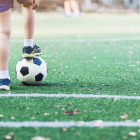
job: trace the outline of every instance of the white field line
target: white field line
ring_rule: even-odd
[[[105,95],[89,94],[60,94],[62,93],[58,94],[60,93],[54,94],[42,94],[38,93],[30,94],[21,94],[23,93],[19,94],[13,94],[10,93],[6,94],[0,94],[0,97],[58,97],[56,98],[67,97],[82,98],[108,98],[123,99],[131,99],[140,100],[140,96],[132,96],[116,95]]]
[[[140,127],[140,122],[124,121],[110,121],[106,122],[108,121],[97,120],[97,121],[86,122],[82,121],[74,122],[76,121],[69,121],[55,122],[57,121],[53,122],[42,122],[34,121],[30,122],[32,121],[16,122],[0,122],[0,127],[17,127],[15,128],[22,127],[51,127],[55,128],[62,127]]]
[[[133,38],[109,38],[95,39],[42,39],[44,40],[40,39],[41,40],[37,39],[36,38],[35,42],[55,42],[53,43],[57,42],[61,42],[59,43],[64,42],[103,42],[118,41],[133,41],[140,40],[140,37],[135,37]],[[23,39],[11,39],[10,42],[23,42]]]

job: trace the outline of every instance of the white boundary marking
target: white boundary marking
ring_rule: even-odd
[[[55,128],[62,127],[140,127],[140,122],[124,121],[107,121],[98,120],[89,122],[80,121],[76,122],[74,121],[70,121],[54,122],[42,122],[34,121],[30,122],[32,121],[16,122],[0,122],[0,127],[13,127],[17,128],[22,127],[51,127]]]
[[[127,121],[109,121],[95,120],[97,121],[92,121],[88,122],[80,121],[74,122],[76,121],[71,121],[49,122],[43,122],[33,121],[15,122],[5,122],[1,121],[0,123],[0,127],[12,127],[16,128],[25,127],[49,127],[53,128],[66,127],[140,127],[140,121],[134,122],[129,120]],[[9,93],[7,94],[0,94],[0,97],[60,97],[66,97],[83,98],[107,98],[124,99],[131,99],[140,100],[140,96],[132,96],[114,95],[103,95],[85,94],[41,94],[37,93],[31,94],[13,94]]]
[[[58,94],[60,93],[54,94],[42,94],[38,93],[30,94],[21,94],[23,93],[19,94],[13,94],[10,93],[6,94],[0,94],[0,97],[58,97],[56,98],[67,97],[82,98],[109,98],[124,99],[131,99],[140,100],[140,96],[133,96],[117,95],[105,95],[89,94],[60,94],[62,93]]]
[[[45,40],[40,39],[39,41],[39,39],[35,39],[35,42],[61,42],[59,43],[64,42],[103,42],[118,41],[134,41],[139,40],[140,42],[140,37],[135,37],[133,38],[109,38],[95,39],[45,39],[47,40],[43,39]],[[23,39],[11,39],[10,42],[23,42]]]

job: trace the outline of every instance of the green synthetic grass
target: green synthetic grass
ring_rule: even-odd
[[[100,94],[123,95],[140,95],[140,89],[139,87],[140,83],[139,81],[140,77],[139,75],[140,71],[140,61],[139,57],[140,47],[140,41],[124,41],[122,42],[98,42],[76,43],[68,43],[64,42],[60,43],[37,43],[41,46],[43,53],[42,58],[46,61],[48,68],[48,75],[44,83],[40,86],[24,86],[17,80],[15,70],[16,65],[20,58],[22,54],[21,50],[22,46],[22,43],[10,43],[10,62],[9,67],[11,79],[12,79],[11,90],[10,92],[15,93],[71,93],[69,94],[76,93],[95,94],[99,93]]]
[[[74,127],[70,128],[65,128],[67,129],[59,128],[19,128],[21,129],[15,128],[0,128],[0,139],[3,140],[5,139],[3,137],[11,132],[14,132],[14,136],[13,140],[29,140],[34,137],[37,136],[41,136],[49,138],[52,140],[63,140],[61,139],[70,140],[78,140],[76,139],[85,140],[94,140],[92,139],[99,140],[126,140],[124,139],[131,140],[139,140],[140,138],[139,128],[128,128],[120,127],[114,128],[116,127],[110,128],[93,128],[81,127],[79,128]],[[136,136],[130,136],[129,133],[131,132],[135,132],[136,134]],[[83,134],[87,134],[88,135],[83,135]],[[65,130],[67,131],[62,131]]]
[[[36,43],[41,47],[43,54],[42,58],[46,61],[48,68],[48,76],[41,86],[24,86],[17,80],[15,71],[16,63],[21,59],[23,43],[17,42],[10,42],[10,47],[9,70],[12,81],[10,91],[0,91],[1,94],[6,93],[18,94],[23,93],[31,94],[30,93],[69,94],[75,93],[76,94],[95,94],[124,95],[139,96],[140,94],[140,49],[140,41],[134,41],[130,40],[128,41],[121,41],[115,42],[111,41],[105,42],[79,42],[75,43],[62,41],[61,43],[55,42],[40,42]],[[37,98],[11,97],[0,97],[0,113],[5,116],[0,117],[0,121],[68,121],[72,120],[77,121],[90,121],[99,120],[108,121],[123,121],[127,120],[136,121],[139,117],[140,111],[139,109],[140,105],[139,100],[129,100],[121,99],[116,101],[112,99],[62,98],[51,98],[41,97]],[[85,39],[108,38],[121,38],[140,37],[140,19],[138,14],[88,14],[82,14],[82,18],[64,18],[63,14],[37,13],[36,24],[35,39],[39,40],[40,39],[46,40],[53,39]],[[76,139],[85,140],[99,139],[106,140],[120,140],[125,139],[140,140],[139,127],[131,128],[120,127],[104,128],[73,127],[68,129],[64,132],[61,128],[0,128],[0,139],[4,139],[5,135],[12,131],[14,132],[14,140],[29,140],[35,136],[41,136],[48,137],[52,140],[66,139],[69,140],[78,140]],[[23,39],[22,15],[18,13],[12,13],[12,34],[11,39]],[[64,115],[62,112],[71,111],[73,110],[77,110],[81,112],[76,115]],[[129,117],[126,119],[121,119],[121,117],[125,112]],[[136,132],[137,136],[130,136],[128,132]],[[50,113],[49,115],[44,115],[45,112]]]
[[[110,121],[122,121],[129,120],[136,121],[140,118],[139,113],[140,115],[140,104],[139,100],[128,100],[122,99],[118,100],[110,99],[104,99],[72,98],[46,98],[42,97],[36,98],[29,98],[19,97],[21,98],[14,97],[10,98],[4,97],[6,98],[1,98],[0,108],[0,112],[3,116],[4,117],[0,117],[0,121],[53,121],[93,121],[97,120]],[[67,114],[64,113],[66,112],[73,111],[75,110],[80,111],[80,113],[75,115]],[[128,116],[125,120],[120,117],[125,115],[123,114],[127,114]],[[43,114],[45,113],[50,113],[47,115]],[[14,119],[10,118],[14,117]]]

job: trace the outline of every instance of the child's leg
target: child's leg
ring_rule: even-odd
[[[34,57],[42,55],[41,49],[38,46],[34,45],[33,44],[34,33],[35,23],[35,10],[32,9],[36,9],[39,5],[39,1],[41,0],[28,0],[23,4],[24,20],[24,31],[25,35],[24,44],[23,53],[22,57],[25,58],[34,58]]]
[[[65,0],[64,3],[65,15],[67,16],[71,16],[71,14],[70,1],[69,0]]]
[[[10,10],[0,13],[0,79],[9,78],[8,70],[8,66],[9,52],[9,41],[11,33],[11,8]]]
[[[24,46],[29,46],[33,47],[34,30],[35,26],[35,10],[32,9],[33,1],[34,0],[27,0],[27,2],[23,4],[24,21],[24,38],[25,38],[24,42]]]
[[[75,16],[79,16],[80,14],[78,3],[76,0],[70,0],[71,9],[73,10]]]

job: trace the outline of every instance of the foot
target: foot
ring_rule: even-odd
[[[80,12],[76,12],[74,13],[75,17],[76,17],[80,18],[81,16]]]
[[[23,53],[22,57],[25,58],[34,58],[34,57],[42,55],[41,49],[36,45],[35,44],[33,48],[29,46],[23,48]]]
[[[0,90],[10,90],[10,85],[11,81],[10,77],[9,79],[7,78],[5,79],[0,79]]]
[[[71,14],[65,14],[64,17],[67,18],[71,17]]]

